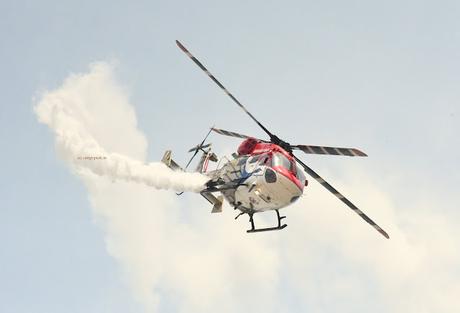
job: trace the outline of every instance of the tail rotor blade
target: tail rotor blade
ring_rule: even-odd
[[[203,147],[203,145],[206,140],[210,134],[212,130],[212,126],[210,130],[209,130],[207,134],[203,140],[200,145],[201,146]]]
[[[212,130],[212,127],[208,132],[207,134],[200,144],[193,148],[188,151],[188,152],[192,152],[195,151],[195,152],[191,158],[188,162],[185,168],[185,170],[186,170],[192,161],[199,151],[210,146],[211,146],[211,144],[203,145],[210,134]]]
[[[188,150],[190,151],[187,152],[193,152],[197,150],[199,150],[207,148],[211,146],[211,143],[204,145],[198,145]]]
[[[273,134],[258,121],[245,107],[245,106],[236,99],[208,70],[200,61],[196,58],[177,40],[176,39],[176,43],[179,48],[203,71],[236,103],[246,114],[250,116],[250,118],[260,126],[264,131],[266,133],[272,138]]]
[[[197,154],[199,150],[197,150],[199,149],[195,150],[195,152],[186,165],[185,169],[183,170],[187,170],[188,167],[194,158]]]
[[[298,163],[302,165],[307,174],[308,174],[312,177],[324,187],[333,194],[350,208],[364,220],[380,233],[382,235],[389,240],[389,235],[378,225],[357,207],[331,185],[327,182],[318,174],[313,170],[305,164],[298,158],[294,154],[294,157]]]

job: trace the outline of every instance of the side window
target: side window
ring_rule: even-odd
[[[305,185],[306,178],[304,174],[302,169],[299,166],[295,165],[295,172],[296,176],[302,184],[303,185]]]
[[[239,166],[241,166],[245,164],[247,160],[247,157],[244,157],[240,158],[237,164]]]
[[[246,172],[251,173],[252,173],[256,170],[258,166],[259,156],[258,155],[256,156],[252,156],[247,159],[247,162],[244,168]]]
[[[261,159],[261,164],[264,165],[271,165],[270,162],[270,156],[268,154],[264,154],[263,156],[262,154],[260,161]]]

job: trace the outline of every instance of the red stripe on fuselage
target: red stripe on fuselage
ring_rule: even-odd
[[[272,167],[272,169],[289,179],[292,182],[302,191],[303,191],[304,186],[296,176],[289,170],[281,166],[274,166],[276,167]]]

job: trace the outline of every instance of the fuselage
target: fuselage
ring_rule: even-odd
[[[238,149],[238,156],[233,160],[225,164],[221,169],[221,178],[227,183],[238,181],[240,185],[236,189],[223,191],[222,193],[229,203],[243,211],[248,210],[256,212],[278,209],[285,207],[294,202],[302,195],[306,182],[305,177],[301,169],[297,167],[296,162],[290,154],[278,145],[260,142],[255,139],[249,138],[242,142]]]

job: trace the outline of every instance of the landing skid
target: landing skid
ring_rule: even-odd
[[[281,230],[288,226],[286,225],[288,224],[284,224],[278,227],[273,227],[263,228],[247,230],[247,233],[251,233],[262,232],[268,231]]]
[[[268,231],[281,230],[288,226],[286,225],[288,224],[281,224],[281,220],[285,218],[287,216],[280,216],[279,211],[277,210],[275,210],[277,214],[278,221],[278,225],[274,227],[262,228],[255,228],[255,226],[253,216],[254,213],[248,213],[249,217],[250,217],[251,229],[246,231],[248,233],[263,232]]]

